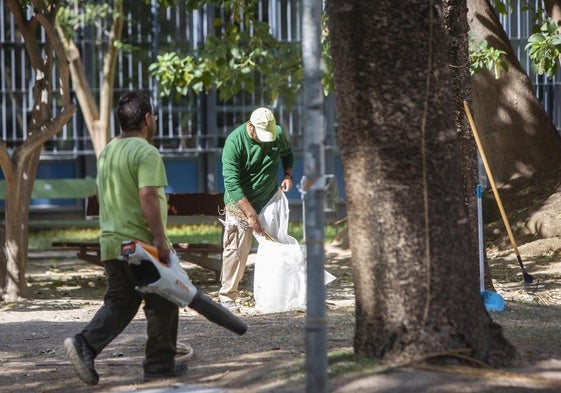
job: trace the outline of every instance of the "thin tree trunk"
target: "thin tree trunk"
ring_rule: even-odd
[[[60,26],[57,26],[57,32],[65,48],[69,64],[70,73],[78,102],[87,128],[90,134],[90,138],[94,141],[94,123],[99,121],[99,111],[96,100],[89,85],[84,65],[81,58],[79,50],[72,38],[65,36],[64,31]],[[94,143],[94,148],[97,156],[97,151]]]
[[[5,265],[0,268],[0,274],[5,271],[5,278],[0,283],[0,294],[3,300],[8,302],[18,300],[28,295],[25,275],[27,266],[29,207],[41,151],[45,142],[61,130],[74,114],[76,109],[70,100],[68,64],[65,60],[64,51],[55,30],[55,19],[59,3],[53,2],[41,9],[38,3],[34,4],[34,12],[31,19],[27,19],[23,6],[18,0],[8,0],[9,7],[25,42],[26,51],[35,75],[33,90],[33,106],[30,123],[25,142],[18,146],[10,156],[5,143],[0,143],[0,164],[6,180],[5,219],[6,223],[4,248],[5,260],[0,260]],[[55,64],[59,79],[61,111],[52,117],[53,87],[51,78]],[[45,46],[40,46],[36,37],[40,29],[46,36]]]
[[[121,40],[124,23],[123,0],[117,0],[114,4],[112,11],[113,16],[107,49],[103,58],[103,76],[99,96],[99,108],[89,85],[82,60],[78,49],[72,37],[65,36],[64,30],[59,27],[57,31],[65,47],[70,64],[70,71],[84,120],[97,158],[110,139],[109,125],[113,107],[113,97],[114,83],[118,54],[118,47],[117,43]]]
[[[19,164],[14,181],[7,183],[5,202],[5,218],[6,226],[5,230],[6,238],[6,247],[5,251],[6,255],[8,277],[7,277],[4,300],[8,302],[16,301],[29,296],[27,289],[26,273],[27,265],[28,235],[28,229],[29,209],[34,180],[41,150],[37,148],[25,161]]]
[[[544,0],[543,2],[546,10],[547,15],[550,17],[559,24],[560,21],[561,23],[561,1],[557,0]]]
[[[95,140],[93,139],[97,157],[99,155],[109,140],[109,120],[112,112],[113,104],[113,100],[114,78],[117,61],[118,51],[116,43],[121,40],[124,21],[123,4],[123,0],[119,0],[114,3],[112,28],[108,48],[104,56],[103,73],[103,79],[100,91],[100,118],[99,122],[95,124]]]
[[[5,251],[5,235],[4,228],[0,228],[0,298],[2,298],[4,290],[7,284],[7,261]]]

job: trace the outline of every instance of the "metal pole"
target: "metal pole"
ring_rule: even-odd
[[[152,35],[151,40],[151,61],[154,62],[156,61],[159,51],[160,35],[159,4],[157,0],[152,0],[150,9],[151,15],[151,31]],[[158,84],[152,77],[150,83],[151,84],[150,89],[151,87],[152,95],[151,100],[154,107],[153,110],[160,112],[160,119],[162,114],[159,102],[159,97]]]
[[[327,391],[327,360],[326,307],[325,303],[326,293],[324,279],[324,215],[325,177],[325,153],[324,142],[325,138],[324,101],[321,79],[321,26],[322,0],[303,0],[302,42],[304,75],[304,100],[305,104],[303,114],[305,155],[304,156],[304,178],[302,190],[304,194],[306,247],[307,253],[307,311],[305,327],[306,347],[306,392],[311,393],[323,393]]]

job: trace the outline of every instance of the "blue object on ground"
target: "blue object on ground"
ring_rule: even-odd
[[[504,311],[505,304],[504,300],[502,296],[496,292],[486,290],[482,290],[481,293],[484,303],[486,310],[490,312],[500,312]]]

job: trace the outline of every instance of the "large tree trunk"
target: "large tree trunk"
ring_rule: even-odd
[[[448,53],[450,60],[453,81],[452,86],[454,98],[455,117],[460,155],[460,163],[462,174],[466,208],[470,226],[470,236],[475,255],[479,254],[479,234],[476,190],[479,182],[479,168],[477,158],[477,148],[463,106],[464,101],[471,102],[471,79],[468,65],[465,60],[469,57],[469,47],[468,36],[469,28],[466,17],[467,11],[466,0],[449,0],[443,2],[443,17],[449,38],[448,43]],[[494,288],[487,258],[484,251],[485,288],[492,291]],[[473,262],[479,267],[478,259]]]
[[[448,42],[439,11],[427,1],[393,1],[331,0],[328,5],[338,113],[340,121],[338,140],[343,163],[356,298],[356,329],[354,347],[357,355],[393,361],[411,360],[430,353],[469,349],[474,357],[491,363],[502,364],[514,355],[514,350],[485,311],[479,290],[477,272],[464,200],[454,112],[450,60],[447,53]]]
[[[500,78],[496,79],[493,73],[485,70],[476,74],[472,79],[473,115],[493,176],[499,187],[509,186],[515,190],[519,189],[518,183],[527,184],[527,180],[542,175],[548,175],[561,169],[561,139],[548,115],[536,97],[532,83],[523,69],[495,12],[487,0],[467,0],[468,8],[468,22],[476,42],[486,39],[492,47],[502,50],[507,53],[504,59],[508,66],[508,72],[502,72]]]

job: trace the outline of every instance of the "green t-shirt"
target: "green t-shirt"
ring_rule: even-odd
[[[152,244],[152,235],[147,222],[142,213],[139,197],[139,188],[150,186],[159,187],[160,207],[162,219],[165,227],[167,220],[167,202],[164,188],[167,184],[165,168],[158,150],[144,139],[139,137],[115,138],[103,150],[98,160],[98,167],[97,184],[100,208],[100,230],[101,260],[115,259],[119,258],[121,242],[127,240],[138,240]]]
[[[280,126],[276,126],[276,140],[272,142],[258,142],[252,139],[246,131],[246,122],[232,131],[226,139],[222,155],[223,174],[225,190],[224,199],[226,205],[234,204],[246,196],[258,214],[267,201],[275,194],[279,186],[278,176],[277,175],[280,161],[284,170],[293,168],[294,156],[287,139]]]

